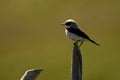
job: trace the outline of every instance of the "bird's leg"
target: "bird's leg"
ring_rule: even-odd
[[[74,41],[74,45],[78,45],[78,42],[80,41],[76,41],[75,43]]]
[[[81,46],[82,45],[84,41],[82,41],[79,46],[80,48]]]

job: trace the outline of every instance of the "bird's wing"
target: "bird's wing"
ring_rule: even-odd
[[[77,35],[86,39],[99,46],[100,46],[100,45],[91,39],[90,38],[89,36],[84,33],[84,32],[79,29],[73,28],[67,28],[68,31]]]
[[[84,33],[84,32],[79,29],[73,28],[69,27],[71,28],[67,28],[68,31],[77,35],[86,39],[89,39],[89,36]]]

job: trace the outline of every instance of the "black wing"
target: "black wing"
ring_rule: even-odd
[[[88,35],[87,35],[82,31],[79,29],[73,28],[69,27],[71,28],[66,28],[68,31],[77,35],[84,38],[97,45],[100,46],[100,45],[91,39],[90,39]]]
[[[77,35],[84,38],[89,39],[89,38],[84,32],[79,29],[73,28],[66,28],[68,31]]]

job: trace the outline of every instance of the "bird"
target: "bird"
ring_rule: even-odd
[[[66,26],[65,28],[65,32],[66,36],[74,41],[75,41],[75,43],[81,42],[79,46],[80,47],[84,42],[85,41],[87,40],[98,46],[100,46],[100,44],[99,44],[90,38],[80,27],[79,28],[75,20],[71,19],[69,19],[67,20],[63,23],[62,24]]]

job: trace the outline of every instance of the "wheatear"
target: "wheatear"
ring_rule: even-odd
[[[75,43],[80,42],[81,42],[80,47],[82,45],[85,40],[87,40],[99,46],[101,46],[99,44],[94,41],[86,34],[82,31],[83,30],[79,28],[81,27],[78,27],[75,21],[71,19],[66,20],[64,23],[61,23],[66,26],[65,32],[67,37],[75,41],[77,42]]]

